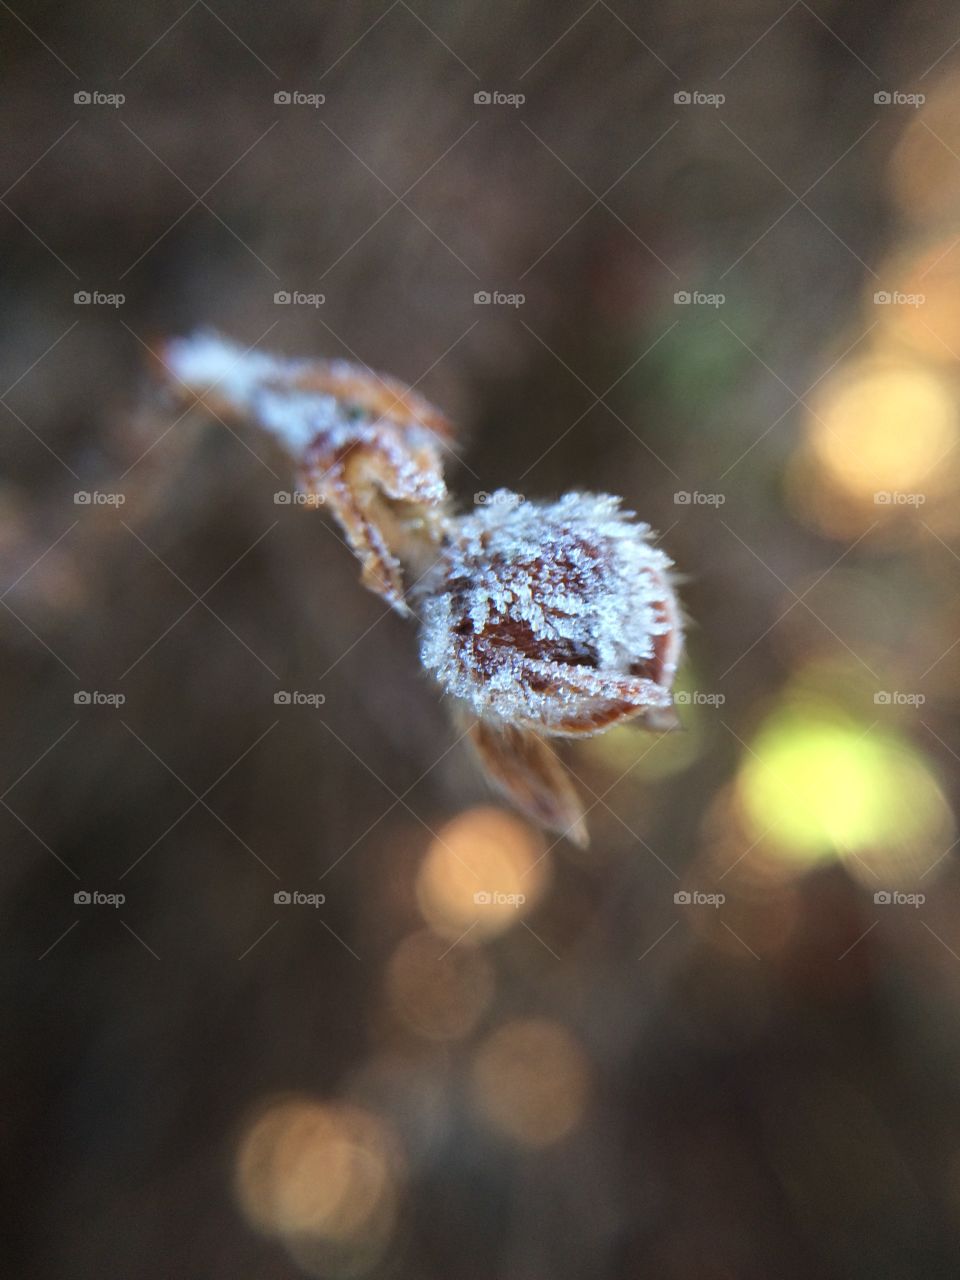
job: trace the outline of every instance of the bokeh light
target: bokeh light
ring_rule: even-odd
[[[951,364],[960,360],[960,239],[952,235],[914,246],[880,269],[880,278],[890,287],[879,292],[890,301],[873,306],[879,325],[879,343],[885,345],[900,343],[922,357]],[[867,296],[872,303],[878,293],[874,281]]]
[[[518,818],[494,808],[476,808],[467,811],[443,826],[430,846],[420,868],[417,880],[417,897],[425,920],[438,935],[456,940],[467,934],[477,940],[503,933],[531,910],[542,894],[549,877],[545,838]]]
[[[395,1138],[383,1120],[368,1111],[345,1103],[323,1103],[307,1098],[288,1098],[267,1106],[246,1128],[237,1157],[236,1180],[238,1199],[249,1222],[265,1234],[276,1236],[301,1251],[335,1245],[343,1263],[356,1251],[356,1257],[369,1261],[371,1243],[384,1244],[393,1226],[396,1207],[398,1160]]]
[[[834,857],[844,858],[852,875],[877,874],[880,865],[900,883],[922,873],[934,861],[952,827],[952,815],[935,776],[923,757],[899,736],[852,719],[834,707],[811,705],[786,707],[774,713],[756,735],[739,773],[738,792],[749,827],[759,837],[768,838],[784,857],[808,864]]]
[[[957,440],[957,405],[951,390],[936,373],[917,364],[872,359],[847,370],[832,380],[818,399],[809,425],[811,449],[830,479],[851,498],[868,501],[882,514],[901,505],[895,501],[877,500],[877,494],[925,493],[938,484],[937,466]]]
[[[495,1130],[525,1146],[540,1147],[555,1143],[574,1130],[582,1118],[589,1094],[588,1067],[583,1050],[564,1026],[543,1018],[509,1021],[493,1033],[479,1049],[472,1070],[473,1097],[480,1112]]]
[[[893,193],[902,214],[913,222],[933,224],[956,219],[960,211],[960,110],[960,84],[953,76],[944,80],[919,111],[913,113],[897,145],[890,166],[890,176]]]
[[[460,1039],[471,1031],[489,1004],[495,988],[492,967],[481,949],[466,947],[449,948],[431,930],[421,930],[405,938],[389,961],[386,978],[387,993],[391,1008],[404,1024],[427,1039],[440,1041]]]

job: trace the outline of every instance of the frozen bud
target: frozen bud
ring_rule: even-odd
[[[448,495],[443,476],[443,453],[454,432],[444,416],[414,391],[398,381],[344,361],[287,360],[242,347],[213,334],[203,333],[167,343],[162,359],[165,372],[180,398],[204,405],[215,416],[255,426],[274,437],[295,462],[300,487],[330,508],[363,567],[363,583],[388,599],[401,612],[407,612],[403,568],[408,563],[419,572],[442,533]]]
[[[665,725],[672,703],[671,689],[682,643],[681,616],[670,575],[671,561],[651,544],[650,529],[619,509],[618,498],[572,492],[553,504],[513,503],[501,492],[475,513],[450,522],[439,560],[418,593],[418,609],[423,620],[421,660],[451,694],[480,716],[541,734],[572,736],[595,733],[630,717],[643,717],[653,728]]]
[[[273,438],[293,460],[301,487],[329,508],[363,567],[363,582],[405,614],[413,603],[422,623],[421,660],[446,689],[489,779],[534,820],[583,844],[588,839],[583,804],[569,776],[545,737],[589,735],[632,717],[657,730],[674,727],[671,690],[682,643],[682,620],[671,577],[671,562],[652,542],[650,532],[611,496],[571,493],[554,503],[532,503],[506,491],[476,496],[481,505],[472,515],[452,514],[442,469],[454,433],[447,419],[411,388],[346,361],[284,360],[206,333],[166,343],[160,361],[168,385],[186,406],[200,405],[221,422],[252,426]]]

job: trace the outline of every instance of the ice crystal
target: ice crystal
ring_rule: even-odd
[[[388,422],[402,428],[411,447],[434,446],[452,433],[448,422],[433,406],[399,381],[343,360],[284,359],[241,346],[210,332],[201,332],[191,337],[169,341],[163,353],[165,367],[184,389],[237,415],[253,417],[297,458],[318,436],[325,435],[341,445],[360,436],[373,425]]]
[[[249,408],[251,395],[258,389],[281,376],[285,363],[272,356],[253,350],[248,350],[213,333],[203,332],[187,338],[170,340],[164,351],[164,362],[169,372],[186,388],[198,395],[213,392],[233,405],[238,413]]]

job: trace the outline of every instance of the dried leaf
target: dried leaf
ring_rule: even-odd
[[[448,498],[443,473],[443,444],[452,437],[452,426],[441,413],[406,385],[348,362],[284,360],[239,347],[210,333],[168,343],[163,354],[164,367],[182,398],[197,398],[217,416],[256,426],[276,439],[294,460],[301,487],[321,504],[328,505],[362,564],[364,585],[384,596],[399,612],[406,613],[404,563],[422,568],[441,533]]]
[[[581,847],[587,847],[589,839],[582,802],[562,762],[541,737],[529,730],[477,720],[470,734],[470,739],[490,780],[526,815],[546,828],[566,836]]]

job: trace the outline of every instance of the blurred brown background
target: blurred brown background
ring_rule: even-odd
[[[960,341],[960,29],[949,5],[467,3],[3,5],[3,423],[0,492],[4,1010],[2,1104],[9,1275],[57,1278],[376,1276],[483,1278],[941,1277],[960,1268],[960,1100],[957,1077],[960,928],[956,908],[958,380]],[[574,486],[615,492],[664,535],[692,622],[680,689],[685,732],[661,739],[622,729],[566,753],[591,808],[588,853],[535,833],[487,793],[416,658],[416,633],[358,585],[357,568],[326,516],[274,499],[292,480],[267,445],[167,403],[146,371],[158,339],[209,325],[265,350],[352,358],[414,384],[463,427],[451,483],[465,505],[500,485],[545,498]],[[274,702],[277,692],[323,695],[322,705]],[[324,295],[323,305],[274,302],[282,292]],[[325,895],[323,905],[275,901],[276,892]],[[478,305],[477,292],[524,297]]]

